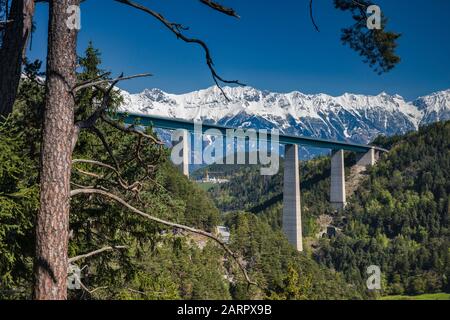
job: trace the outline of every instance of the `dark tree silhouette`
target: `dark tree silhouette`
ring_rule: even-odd
[[[401,35],[393,32],[386,31],[387,19],[383,14],[381,17],[381,29],[367,29],[367,8],[375,3],[364,0],[334,0],[334,4],[337,9],[351,12],[354,24],[349,27],[342,29],[342,34],[341,39],[343,43],[348,45],[357,52],[364,58],[364,62],[368,63],[374,70],[380,74],[388,71],[395,67],[400,61],[400,57],[395,54],[395,50],[397,46],[396,41]]]
[[[3,0],[3,3],[0,3],[3,19],[0,25],[1,30],[0,37],[0,116],[6,116],[11,113],[16,96],[21,74],[22,63],[24,59],[28,39],[32,31],[32,19],[34,14],[35,0],[12,0],[11,4],[9,1]]]

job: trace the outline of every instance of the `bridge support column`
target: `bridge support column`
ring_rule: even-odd
[[[361,156],[356,165],[361,166],[375,165],[376,161],[378,160],[379,154],[374,149],[370,149],[368,152]]]
[[[331,179],[330,198],[330,202],[333,208],[337,210],[340,210],[344,208],[346,204],[345,178],[344,159],[344,150],[338,150],[332,152],[331,163]]]
[[[190,157],[189,142],[189,133],[187,130],[183,130],[183,132],[182,141],[179,143],[183,143],[183,149],[182,154],[183,160],[182,167],[182,171],[185,176],[189,177],[189,161]]]
[[[299,251],[303,251],[302,236],[301,210],[300,193],[299,161],[298,154],[298,145],[286,145],[285,148],[284,182],[283,197],[283,217],[282,221],[283,225],[283,230],[289,241]]]
[[[190,138],[188,130],[178,129],[172,135],[172,139],[173,147],[171,156],[172,162],[176,165],[181,167],[182,172],[185,176],[189,177],[189,166],[190,152],[189,148],[190,142],[189,144]]]

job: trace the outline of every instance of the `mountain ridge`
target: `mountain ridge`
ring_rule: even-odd
[[[437,121],[450,119],[450,89],[435,92],[408,102],[400,95],[390,95],[384,92],[377,95],[369,95],[346,93],[339,96],[332,96],[324,93],[314,94],[304,94],[298,91],[283,93],[260,90],[250,87],[224,87],[225,97],[216,85],[208,88],[182,94],[171,94],[156,88],[146,89],[142,93],[134,94],[121,90],[124,101],[121,107],[121,111],[185,119],[192,119],[229,126],[238,126],[246,128],[269,129],[278,128],[281,133],[363,143],[368,143],[380,134],[388,136],[417,130],[419,126]]]

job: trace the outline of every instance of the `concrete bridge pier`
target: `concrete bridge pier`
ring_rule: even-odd
[[[182,170],[183,174],[187,177],[189,177],[189,161],[190,157],[189,138],[189,134],[190,134],[187,130],[183,130],[183,134],[181,143],[183,143],[183,149],[182,158],[183,156]]]
[[[330,197],[330,202],[332,207],[337,210],[343,210],[346,204],[345,176],[344,161],[344,150],[333,150],[331,158],[331,174]]]
[[[357,162],[356,165],[365,167],[370,165],[374,166],[379,157],[379,152],[375,151],[375,149],[370,149],[370,150],[361,156]]]
[[[285,148],[284,183],[283,190],[283,215],[282,222],[283,230],[289,241],[298,251],[303,251],[302,234],[300,188],[299,163],[298,152],[298,145],[293,145],[287,144]]]
[[[172,156],[173,156],[172,160],[174,164],[181,167],[182,172],[185,176],[189,177],[189,166],[190,152],[189,147],[190,135],[188,130],[181,129],[177,129],[172,135],[173,147],[172,152]]]

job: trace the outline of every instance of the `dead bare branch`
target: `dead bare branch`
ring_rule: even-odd
[[[236,13],[234,9],[225,7],[222,5],[214,1],[208,0],[200,0],[200,2],[215,10],[225,14],[231,16],[238,18],[240,18],[240,16]]]
[[[201,235],[213,240],[223,248],[227,254],[231,256],[237,264],[243,273],[244,277],[248,284],[258,285],[250,279],[245,268],[240,261],[238,256],[222,241],[217,237],[212,234],[202,230],[180,224],[167,221],[150,215],[134,207],[124,200],[117,196],[111,193],[102,190],[94,189],[77,189],[71,191],[71,197],[82,194],[98,194],[116,201],[133,212],[147,219],[164,225],[182,230],[193,233]]]
[[[124,77],[122,74],[120,77],[113,79],[100,79],[105,76],[109,74],[110,73],[106,73],[102,75],[101,75],[94,79],[86,81],[76,85],[72,90],[74,93],[80,90],[98,85],[106,83],[115,83],[117,84],[118,82],[137,78],[148,77],[152,76],[152,74],[148,73],[138,74],[130,76]]]
[[[137,193],[141,192],[142,186],[142,181],[136,181],[130,184],[123,178],[119,170],[105,163],[99,161],[82,159],[74,159],[72,162],[73,164],[80,163],[95,165],[109,169],[113,171],[118,178],[117,182],[123,189]],[[105,179],[105,177],[100,175],[82,170],[77,168],[76,170],[81,173],[88,176],[98,179]]]
[[[78,84],[72,89],[75,92],[79,90],[81,90],[84,85],[87,85],[94,82],[100,80],[98,79],[103,79],[104,81],[104,78],[109,76],[112,73],[110,72],[106,72],[102,74],[101,74],[96,77],[92,79],[89,79]]]
[[[146,293],[142,291],[137,290],[130,288],[128,288],[126,289],[133,293],[141,294],[142,295],[146,295]]]
[[[98,287],[93,289],[89,291],[87,291],[91,294],[92,294],[97,291],[100,290],[106,289],[109,287],[107,286],[101,286],[103,287]]]
[[[160,145],[164,145],[164,142],[158,140],[154,137],[150,135],[147,134],[141,130],[138,130],[132,126],[126,127],[122,125],[116,121],[110,118],[106,115],[102,114],[101,117],[103,121],[104,121],[113,127],[124,132],[131,133],[138,135],[151,140],[152,141],[156,144]]]
[[[92,129],[95,125],[100,116],[106,111],[109,106],[111,99],[111,93],[114,88],[118,82],[125,80],[137,78],[142,77],[146,77],[152,75],[147,73],[148,74],[141,74],[125,77],[121,74],[117,79],[111,79],[92,81],[80,84],[73,89],[72,92],[73,96],[76,91],[77,91],[87,87],[94,86],[104,94],[100,107],[87,119],[79,121],[75,124],[72,139],[72,150],[74,149],[81,129]],[[103,88],[98,85],[103,83],[111,83],[108,89]],[[102,76],[94,78],[97,79]]]
[[[117,171],[120,171],[120,167],[118,162],[109,144],[106,139],[106,138],[101,130],[94,126],[91,129],[97,136],[101,141],[104,147],[107,151],[115,165]]]
[[[128,247],[126,246],[105,246],[105,247],[95,250],[91,252],[73,257],[68,259],[68,264],[73,263],[79,260],[88,258],[99,254],[106,251],[110,251],[118,249],[125,249]]]
[[[309,6],[309,10],[310,16],[312,23],[315,28],[317,32],[321,32],[320,31],[317,24],[316,25],[315,19],[313,13],[313,0],[310,0]]]
[[[99,179],[103,179],[104,177],[100,175],[80,169],[76,168],[78,169],[75,170],[82,174],[93,178]]]
[[[163,15],[151,9],[140,4],[134,2],[130,0],[113,0],[115,1],[129,6],[144,12],[152,16],[162,23],[166,27],[180,39],[187,43],[194,43],[199,45],[203,49],[205,53],[206,63],[210,71],[214,81],[225,97],[229,102],[229,99],[220,85],[219,82],[230,84],[245,85],[238,80],[227,80],[223,78],[219,75],[215,69],[212,57],[209,48],[204,41],[199,39],[193,38],[188,37],[182,33],[183,28],[180,28],[180,24],[171,22],[166,19]]]
[[[91,189],[96,187],[94,186],[87,186],[81,185],[71,181],[71,184],[76,187],[78,188]]]
[[[87,119],[82,121],[77,122],[75,125],[76,128],[81,129],[92,128],[96,123],[98,119],[101,115],[103,113],[108,109],[109,103],[111,99],[111,93],[116,84],[120,81],[119,79],[123,77],[123,73],[121,76],[112,82],[108,89],[104,91],[104,96],[102,100],[101,106]]]
[[[72,275],[77,279],[75,280],[79,283],[81,288],[85,291],[90,294],[92,294],[96,291],[103,289],[107,289],[108,287],[106,286],[98,287],[91,290],[86,287],[76,273]]]
[[[74,164],[79,163],[83,163],[96,165],[107,168],[114,171],[116,174],[120,174],[114,167],[105,163],[99,161],[82,159],[73,159],[72,162]]]

